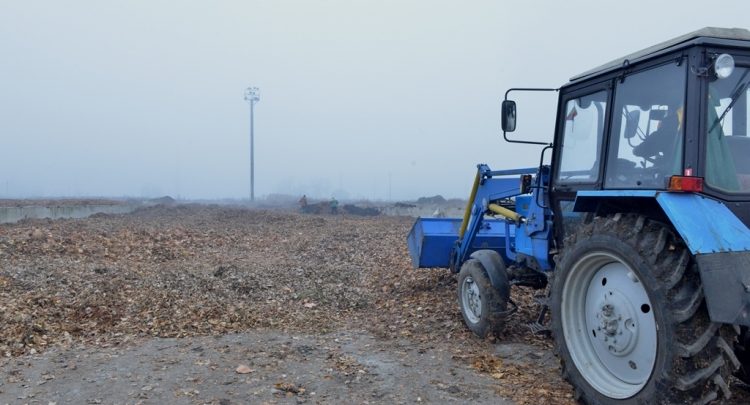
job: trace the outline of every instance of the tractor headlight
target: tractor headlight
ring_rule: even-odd
[[[714,71],[718,79],[724,79],[730,76],[735,68],[735,64],[734,59],[731,55],[725,53],[718,56],[714,62]]]

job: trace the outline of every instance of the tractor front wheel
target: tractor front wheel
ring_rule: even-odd
[[[734,339],[733,329],[710,322],[703,298],[700,277],[684,244],[666,227],[641,216],[616,214],[608,217],[597,217],[585,224],[566,241],[562,256],[554,276],[551,294],[552,329],[564,376],[576,389],[576,393],[583,402],[592,404],[611,403],[658,403],[709,402],[720,397],[729,398],[731,394],[727,382],[732,370],[739,364],[730,346]]]
[[[507,303],[493,286],[481,262],[476,259],[469,259],[463,264],[459,273],[458,284],[458,302],[466,325],[476,335],[483,338],[493,334],[497,334],[501,332],[504,326]]]

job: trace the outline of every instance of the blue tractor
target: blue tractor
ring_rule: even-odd
[[[502,104],[502,129],[508,142],[536,143],[506,137],[516,126],[516,104],[507,97],[513,91],[556,91],[559,98],[553,142],[543,143],[539,167],[497,171],[480,164],[463,219],[419,218],[407,238],[414,265],[420,267],[446,267],[458,275],[458,303],[467,327],[481,337],[499,332],[516,306],[510,295],[513,286],[540,289],[540,318],[532,324],[534,332],[550,331],[566,379],[574,386],[579,399],[586,403],[706,403],[731,397],[729,382],[732,374],[747,380],[750,364],[750,144],[750,30],[705,28],[616,60],[574,77],[559,89],[510,89]]]

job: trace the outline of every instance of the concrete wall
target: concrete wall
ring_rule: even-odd
[[[130,213],[140,206],[133,204],[109,205],[93,205],[48,206],[29,206],[7,207],[0,207],[0,223],[14,223],[27,218],[48,218],[52,219],[73,218],[84,218],[97,213],[114,214]]]

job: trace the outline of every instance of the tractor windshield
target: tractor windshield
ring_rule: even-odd
[[[680,174],[682,168],[684,127],[683,121],[686,75],[685,66],[672,63],[631,74],[617,83],[605,183],[606,188],[640,188],[661,189],[666,188],[669,177],[674,174]]]
[[[750,193],[750,151],[748,94],[750,90],[750,68],[738,66],[727,78],[714,80],[709,83],[708,99],[705,174],[706,183],[712,187],[731,193]]]

